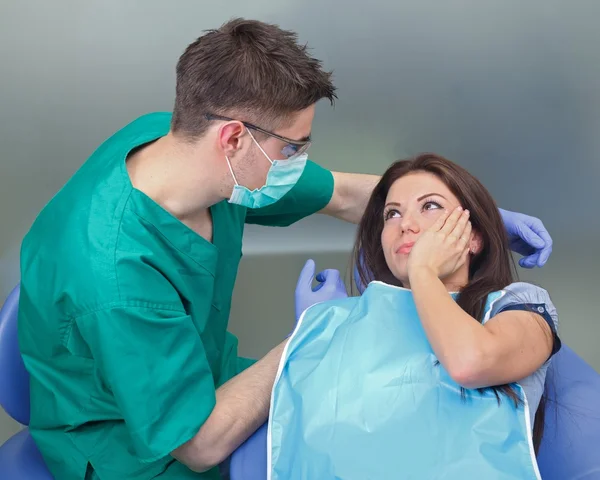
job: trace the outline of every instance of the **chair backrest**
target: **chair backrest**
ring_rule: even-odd
[[[267,480],[267,452],[268,444],[267,439],[268,427],[268,423],[265,423],[251,436],[232,454],[229,467],[230,480]]]
[[[571,349],[564,345],[554,358],[548,371],[546,382],[548,386],[545,429],[538,458],[541,476],[545,480],[584,479],[600,478],[600,375]]]
[[[0,310],[0,404],[7,413],[18,422],[24,425],[28,425],[30,416],[29,393],[29,376],[26,370],[19,350],[17,330],[18,309],[20,292],[20,285],[17,285],[10,293]]]

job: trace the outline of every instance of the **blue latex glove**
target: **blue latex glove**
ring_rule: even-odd
[[[552,251],[552,240],[548,232],[540,219],[523,214],[500,209],[499,210],[509,237],[510,246],[511,250],[523,256],[519,261],[520,266],[526,268],[541,267],[545,265]]]
[[[316,275],[316,279],[319,284],[314,288],[311,286],[315,277],[315,262],[310,258],[304,266],[298,279],[295,294],[295,316],[297,322],[304,311],[311,306],[317,303],[330,300],[348,297],[345,285],[338,270],[332,269],[325,270]]]

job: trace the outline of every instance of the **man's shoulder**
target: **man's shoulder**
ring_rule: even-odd
[[[125,169],[125,152],[168,131],[171,117],[170,113],[154,113],[140,117],[114,134],[104,142],[42,209],[22,241],[20,255],[21,283],[24,293],[23,304],[32,303],[32,312],[44,307],[55,316],[64,318],[105,305],[121,302],[123,296],[142,297],[146,280],[160,273],[139,266],[135,262],[144,263],[140,252],[149,249],[140,233],[138,245],[129,245],[131,261],[119,263],[117,254],[123,247],[123,224],[131,231],[140,220],[129,207],[133,190]],[[122,277],[130,279],[126,284],[119,283]]]
[[[132,188],[125,166],[126,156],[133,149],[169,133],[171,114],[167,112],[158,112],[144,115],[136,119],[111,135],[96,149],[44,206],[34,220],[30,233],[48,236],[54,231],[60,237],[60,232],[68,228],[72,229],[85,224],[89,234],[94,234],[97,226],[103,229],[102,224],[118,221]]]
[[[100,146],[100,150],[105,146],[117,143],[122,143],[141,144],[145,142],[145,137],[149,137],[149,139],[156,138],[166,135],[170,128],[172,116],[171,112],[151,112],[140,116],[136,118],[117,131],[112,135]]]
[[[26,235],[21,248],[21,282],[36,302],[49,308],[58,308],[65,316],[76,316],[84,312],[130,301],[175,304],[179,299],[168,279],[160,272],[152,258],[159,256],[160,252],[154,252],[149,233],[135,232],[135,223],[141,232],[148,227],[141,225],[142,220],[125,202],[120,212],[112,211],[113,219],[103,215],[97,216],[88,211],[81,215],[65,212],[62,218],[57,218],[55,225],[37,225]]]

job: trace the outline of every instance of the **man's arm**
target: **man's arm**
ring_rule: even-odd
[[[374,188],[381,178],[377,175],[332,172],[334,179],[334,190],[331,199],[327,205],[320,213],[328,215],[351,223],[358,224],[363,214],[369,199]]]
[[[196,471],[204,471],[224,461],[252,434],[264,423],[268,416],[272,389],[277,371],[286,342],[286,340],[264,357],[230,380],[216,391],[216,405],[208,418],[195,436],[188,442],[172,452],[172,456]],[[297,322],[302,310],[325,300],[348,297],[342,281],[338,270],[325,270],[315,277],[321,288],[312,289],[312,283],[316,273],[314,261],[308,260],[299,277],[295,292],[296,314]]]
[[[198,472],[206,471],[222,462],[231,455],[233,451],[264,423],[268,416],[271,393],[278,367],[286,342],[283,342],[264,357],[253,365],[227,382],[216,391],[216,404],[211,414],[193,438],[172,452],[172,456],[192,470]]]

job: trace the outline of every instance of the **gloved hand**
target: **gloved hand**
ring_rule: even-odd
[[[295,316],[297,322],[304,311],[311,306],[317,303],[330,300],[348,297],[345,285],[338,270],[332,269],[325,270],[316,275],[316,279],[319,283],[313,290],[312,285],[315,274],[315,262],[310,258],[304,266],[298,279],[295,294]]]
[[[540,219],[523,214],[500,209],[499,210],[509,237],[510,246],[511,250],[525,257],[519,260],[520,266],[526,268],[541,267],[545,265],[552,251],[552,240],[548,232]]]

